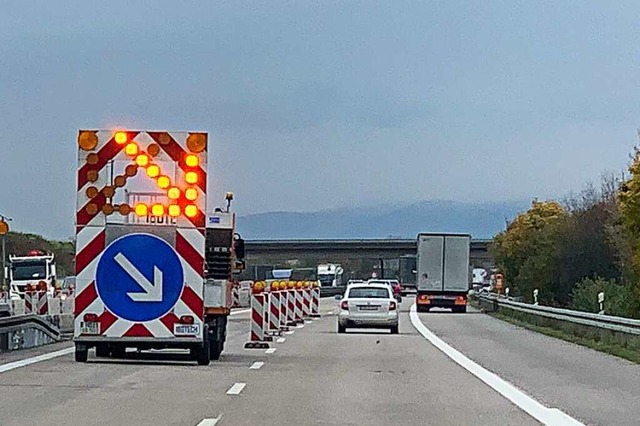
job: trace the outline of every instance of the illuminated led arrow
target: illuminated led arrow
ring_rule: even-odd
[[[142,288],[143,292],[128,292],[127,294],[134,302],[162,302],[163,294],[163,275],[161,270],[154,266],[154,282],[152,283],[121,253],[119,253],[113,258],[133,280]]]

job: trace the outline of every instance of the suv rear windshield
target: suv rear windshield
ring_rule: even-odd
[[[389,292],[387,288],[365,287],[356,287],[350,289],[348,295],[349,298],[390,298]]]

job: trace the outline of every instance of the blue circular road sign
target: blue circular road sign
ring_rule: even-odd
[[[171,310],[179,299],[183,287],[184,275],[180,260],[174,249],[165,241],[153,235],[141,233],[127,235],[112,242],[103,253],[97,265],[96,278],[96,286],[98,294],[107,308],[118,317],[131,321],[142,322],[153,320],[161,317]]]

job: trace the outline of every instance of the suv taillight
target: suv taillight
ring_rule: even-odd
[[[348,302],[346,301],[342,301],[340,306],[341,306],[342,311],[343,310],[347,310],[349,309]]]
[[[389,304],[389,311],[396,310],[396,306],[397,308],[396,302],[391,301]]]

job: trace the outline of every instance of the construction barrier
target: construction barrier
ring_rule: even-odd
[[[287,291],[280,287],[277,293],[278,295],[280,306],[279,316],[280,328],[281,331],[287,331],[290,329],[287,325],[288,321],[287,320]]]
[[[277,335],[281,334],[280,325],[280,303],[279,292],[275,291],[271,291],[267,295],[269,302],[268,326],[268,333],[272,335]]]
[[[303,323],[305,318],[319,317],[320,287],[314,282],[272,281],[268,282],[258,281],[253,286],[251,298],[250,341],[245,344],[245,349],[260,348],[268,348],[273,335],[279,335],[284,331],[288,330],[288,327]]]
[[[49,294],[45,291],[41,290],[37,291],[27,291],[24,296],[25,306],[25,310],[26,314],[46,315],[49,314],[49,303],[48,305]]]
[[[268,348],[269,346],[268,342],[272,341],[272,337],[267,335],[268,328],[269,306],[268,293],[264,293],[264,284],[257,282],[254,286],[254,293],[251,298],[250,340],[244,347],[248,349],[251,348]]]
[[[311,300],[311,294],[309,286],[309,284],[304,282],[302,290],[303,298],[303,317],[306,318],[310,316]]]
[[[26,314],[38,314],[39,297],[36,291],[27,291],[24,296],[25,306],[25,310]]]
[[[295,315],[294,313],[295,321],[298,325],[299,324],[304,322],[302,308],[303,310],[303,300],[302,289],[298,287],[294,290],[295,298]]]
[[[295,309],[295,290],[289,288],[284,292],[286,292],[287,306],[287,320],[286,322],[287,326],[295,326],[297,321],[296,322]]]
[[[314,285],[311,289],[311,309],[310,316],[313,317],[320,317],[319,309],[320,293],[320,288]]]

